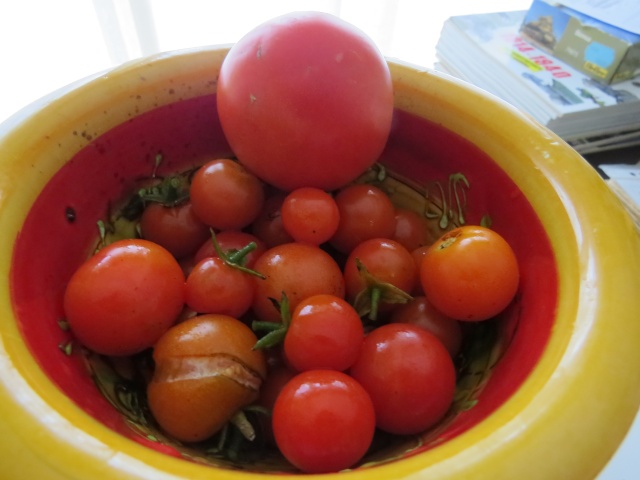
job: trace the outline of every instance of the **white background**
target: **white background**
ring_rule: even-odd
[[[234,42],[256,25],[275,16],[294,10],[319,10],[335,14],[356,25],[370,36],[385,55],[429,67],[434,66],[435,48],[443,21],[453,15],[510,10],[527,10],[531,0],[447,0],[437,3],[430,0],[170,0],[23,0],[0,2],[0,122],[26,105],[52,91],[84,77],[141,56],[158,52],[191,47]],[[640,421],[636,420],[634,427],[617,454],[597,480],[640,480]]]
[[[34,100],[76,80],[146,54],[190,47],[234,42],[256,25],[277,15],[296,10],[319,10],[335,14],[356,25],[370,36],[385,55],[431,67],[435,59],[435,47],[443,21],[450,16],[459,14],[511,10],[527,10],[531,0],[446,0],[437,4],[429,0],[116,0],[7,0],[0,3],[0,121]]]

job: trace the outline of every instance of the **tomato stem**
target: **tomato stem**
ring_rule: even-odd
[[[262,279],[266,278],[263,274],[252,269],[248,268],[243,265],[245,259],[248,254],[257,248],[257,244],[253,241],[248,244],[239,250],[236,250],[230,253],[222,250],[217,240],[215,232],[211,227],[210,232],[214,248],[218,256],[223,260],[226,265]]]
[[[381,300],[381,290],[379,286],[375,286],[370,289],[370,311],[368,317],[372,322],[376,322],[378,314],[378,310],[379,304]]]
[[[354,308],[363,319],[365,317],[372,322],[376,323],[381,303],[390,304],[404,304],[411,300],[413,297],[401,289],[390,283],[382,281],[370,273],[360,259],[355,258],[356,266],[364,284],[363,288],[356,296],[353,303]]]
[[[252,330],[257,331],[267,331],[266,335],[259,339],[253,347],[254,350],[269,348],[279,345],[283,342],[289,327],[291,320],[291,316],[289,302],[285,292],[283,290],[280,301],[270,298],[276,309],[280,312],[281,322],[257,321],[252,321]]]

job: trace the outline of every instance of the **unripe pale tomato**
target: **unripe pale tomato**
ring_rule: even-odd
[[[155,344],[153,356],[156,367],[147,391],[150,409],[160,426],[169,434],[182,441],[193,442],[206,439],[218,432],[235,413],[258,398],[260,385],[266,376],[267,368],[263,352],[252,348],[257,339],[251,329],[237,319],[224,315],[209,314],[192,318],[173,327]]]

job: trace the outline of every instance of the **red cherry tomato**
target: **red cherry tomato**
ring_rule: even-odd
[[[291,312],[303,300],[313,295],[320,294],[329,294],[344,298],[344,280],[339,266],[331,256],[317,246],[297,243],[289,243],[274,247],[266,251],[255,263],[254,269],[265,276],[265,279],[255,279],[255,292],[252,307],[255,314],[263,321],[280,322],[280,314],[273,304],[272,299],[280,301],[284,292],[287,296]]]
[[[363,242],[352,250],[345,264],[344,274],[347,298],[352,302],[366,286],[366,282],[358,270],[356,260],[360,261],[371,275],[381,282],[389,283],[408,293],[412,292],[418,279],[418,272],[410,252],[399,243],[392,240],[380,238],[374,238]]]
[[[355,309],[343,299],[332,295],[316,295],[306,299],[299,303],[292,315],[291,321],[284,342],[284,351],[287,361],[295,370],[302,371],[316,369],[330,369],[342,371],[346,370],[354,363],[358,356],[364,336],[364,331],[361,319]]]
[[[395,230],[391,238],[404,246],[407,250],[412,251],[429,243],[429,238],[426,219],[415,212],[407,209],[397,208],[395,214]]]
[[[193,253],[209,236],[209,227],[203,223],[195,213],[190,201],[174,207],[167,207],[157,203],[151,203],[144,210],[140,220],[141,236],[145,239],[157,243],[165,248],[177,258],[181,259]]]
[[[375,162],[383,150],[390,130],[393,110],[393,93],[390,73],[385,59],[370,38],[350,24],[334,16],[318,12],[295,12],[271,20],[259,26],[240,39],[230,50],[222,65],[217,85],[218,111],[223,130],[233,151],[244,165],[269,184],[288,191],[305,186],[332,190],[354,179]]]
[[[421,282],[425,295],[431,304],[445,315],[459,320],[476,321],[488,319],[500,313],[514,299],[519,283],[519,269],[515,254],[506,240],[493,230],[478,226],[462,226],[445,234],[429,248],[422,261],[420,271]]]
[[[319,245],[329,240],[334,234],[338,227],[340,214],[336,203],[333,197],[325,191],[310,187],[302,187],[292,191],[284,200],[281,210],[282,220],[284,228],[297,242],[308,243],[315,245]]]
[[[460,349],[462,341],[462,328],[458,321],[448,317],[435,309],[427,300],[424,296],[419,296],[414,298],[406,304],[396,306],[391,315],[391,322],[398,323],[409,323],[420,327],[434,334],[443,344],[447,349],[452,357],[456,356]]]
[[[237,162],[229,159],[217,159],[207,163],[197,170],[192,179],[190,191],[191,202],[198,217],[206,224],[216,229],[225,230],[238,230],[247,226],[256,219],[262,208],[265,196],[264,187],[261,181]]]
[[[146,240],[121,240],[101,249],[78,269],[71,278],[64,294],[64,310],[73,333],[86,347],[101,354],[117,356],[134,354],[151,347],[176,320],[183,308],[184,302],[184,273],[176,260],[165,248]]]
[[[343,189],[336,195],[335,200],[339,210],[340,218],[337,230],[330,242],[338,251],[347,254],[360,243],[371,238],[391,238],[395,228],[395,208],[386,193],[374,186],[363,184],[354,184]]]
[[[273,428],[276,442],[281,452],[294,466],[307,473],[335,472],[355,465],[363,456],[371,444],[375,427],[374,409],[368,394],[353,378],[341,372],[329,370],[311,370],[298,375],[288,382],[282,390],[276,401],[273,412]]]
[[[293,238],[285,229],[282,222],[281,209],[283,203],[286,196],[282,193],[276,193],[267,197],[261,211],[256,219],[251,226],[251,230],[254,235],[260,239],[269,247],[273,247],[283,244],[293,242]]]
[[[375,408],[377,426],[387,432],[397,434],[415,434],[430,428],[443,418],[452,403],[455,391],[456,375],[454,364],[448,352],[436,336],[416,325],[393,323],[381,326],[374,330],[365,338],[359,358],[350,370],[351,375],[365,388],[371,397]]]
[[[220,257],[210,257],[202,260],[195,265],[186,280],[185,295],[186,304],[194,311],[200,313],[212,313],[229,315],[236,318],[241,316],[249,310],[253,300],[254,282],[250,275],[227,264]]]
[[[270,368],[267,376],[260,389],[260,395],[256,403],[270,411],[272,411],[278,396],[286,384],[299,373],[285,365],[279,364]],[[266,442],[271,446],[276,446],[272,426],[272,416],[262,415],[259,418],[260,425],[262,426]]]

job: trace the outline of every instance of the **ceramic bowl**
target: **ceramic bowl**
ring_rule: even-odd
[[[456,401],[449,415],[435,430],[385,446],[367,457],[356,469],[325,476],[363,480],[417,478],[460,479],[594,479],[621,442],[640,405],[640,321],[640,246],[632,222],[595,171],[557,136],[493,96],[442,74],[389,59],[395,90],[395,114],[392,132],[381,160],[388,172],[388,187],[399,203],[429,214],[433,233],[457,222],[476,223],[488,218],[515,249],[523,278],[515,302],[501,316],[479,328],[479,340],[464,351]],[[279,461],[229,462],[172,444],[153,434],[131,412],[135,410],[117,367],[94,361],[77,348],[64,352],[72,338],[59,324],[63,316],[61,296],[70,275],[96,244],[96,223],[108,213],[110,206],[135,186],[135,179],[148,174],[156,156],[161,155],[164,172],[197,165],[206,158],[231,154],[216,117],[216,79],[227,47],[211,47],[152,56],[78,82],[26,108],[0,126],[0,296],[0,438],[3,478],[74,479],[262,479],[288,472]],[[463,172],[469,186],[451,180]]]

